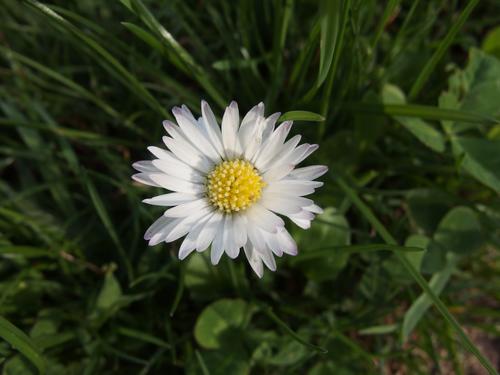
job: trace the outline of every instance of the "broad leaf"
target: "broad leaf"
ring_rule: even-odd
[[[445,149],[445,140],[442,134],[430,124],[419,118],[397,116],[393,117],[400,123],[419,140],[428,147],[437,152],[443,152]],[[404,93],[396,86],[388,84],[383,87],[382,94],[384,104],[406,104],[406,99]]]
[[[197,341],[201,346],[210,349],[220,348],[232,336],[231,340],[242,335],[240,331],[236,336],[234,331],[242,330],[248,321],[251,314],[251,308],[245,301],[237,299],[221,299],[207,306],[198,317],[194,330],[194,334]]]

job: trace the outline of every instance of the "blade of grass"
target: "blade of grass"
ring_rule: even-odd
[[[110,71],[114,74],[135,93],[148,105],[164,117],[170,118],[168,113],[135,76],[130,73],[123,65],[95,40],[88,36],[60,15],[46,5],[35,0],[23,0],[31,6],[45,15],[53,22],[64,30],[73,35],[91,49],[93,52],[92,56],[99,62],[105,61]]]
[[[26,65],[34,69],[71,89],[80,96],[93,102],[109,115],[115,118],[121,118],[120,114],[117,111],[102,100],[87,90],[70,79],[55,71],[29,58],[10,49],[0,46],[0,51],[8,57],[13,58]]]
[[[389,0],[384,10],[383,14],[376,31],[372,44],[372,50],[373,52],[377,49],[378,42],[387,24],[387,23],[395,8],[398,4],[400,0]]]
[[[318,76],[316,84],[316,87],[320,87],[326,79],[331,67],[338,39],[337,36],[339,31],[341,19],[340,18],[342,3],[342,1],[336,0],[333,1],[329,0],[323,0],[320,4],[320,13],[322,17],[321,22],[320,51],[320,58]]]
[[[118,327],[116,330],[117,333],[135,339],[152,344],[165,349],[169,349],[172,347],[168,343],[156,337],[137,330],[124,327]]]
[[[100,196],[99,195],[92,182],[88,176],[86,171],[82,167],[81,172],[81,177],[86,186],[91,199],[99,217],[116,247],[123,263],[129,280],[133,280],[133,271],[131,263],[124,249],[114,228],[114,226]]]
[[[312,349],[323,354],[329,353],[326,349],[312,344],[303,339],[301,336],[296,333],[283,321],[274,313],[271,307],[258,303],[258,305],[267,316],[279,326],[296,341],[308,348]]]
[[[195,355],[203,375],[210,375],[210,373],[205,363],[201,354],[198,350],[195,350]]]
[[[423,277],[415,268],[405,255],[399,252],[394,252],[398,259],[431,300],[433,304],[441,314],[447,323],[451,325],[462,341],[464,348],[474,355],[485,369],[492,375],[499,375],[491,363],[481,352],[473,342],[469,338],[464,331],[461,326],[438,296],[437,296]],[[378,219],[373,212],[370,207],[365,204],[354,190],[346,183],[342,177],[332,174],[333,180],[349,198],[381,237],[390,245],[397,245],[397,241],[388,231],[385,227]]]
[[[360,245],[338,246],[329,247],[325,248],[317,249],[307,252],[303,252],[290,260],[292,264],[298,263],[306,260],[319,258],[331,256],[335,256],[339,252],[346,252],[351,253],[362,252],[383,251],[406,252],[418,252],[426,250],[421,248],[415,247],[409,247],[386,244],[367,244],[365,245]]]
[[[458,110],[441,108],[431,106],[411,104],[379,104],[349,103],[345,103],[341,108],[350,112],[359,112],[393,116],[414,117],[424,119],[441,121],[445,120],[483,124],[496,124],[500,123],[500,119],[471,111]]]
[[[160,39],[173,53],[171,56],[171,60],[180,70],[192,72],[198,82],[214,100],[220,107],[225,107],[227,103],[223,96],[212,83],[208,75],[205,71],[202,66],[198,65],[194,59],[178,42],[166,28],[162,26],[141,0],[122,0],[122,3],[139,17]]]
[[[453,24],[446,35],[439,44],[436,50],[415,80],[408,95],[408,100],[414,100],[420,93],[432,73],[435,69],[437,65],[451,45],[456,36],[473,10],[479,2],[479,0],[470,0],[458,18]]]
[[[0,248],[0,255],[21,255],[28,258],[41,257],[54,257],[55,255],[50,250],[40,248],[29,246],[9,245],[3,246],[3,244]]]
[[[40,374],[44,374],[46,366],[45,360],[39,350],[27,335],[18,328],[4,318],[0,316],[0,336],[25,356],[38,370]]]
[[[342,4],[342,14],[340,20],[341,24],[336,43],[335,53],[333,59],[332,67],[329,72],[322,99],[320,114],[325,118],[327,117],[330,103],[331,94],[335,77],[341,54],[343,49],[345,32],[347,27],[347,22],[351,6],[351,0],[345,0]],[[325,132],[326,123],[324,121],[319,124],[318,131],[318,138],[321,139]]]
[[[184,263],[181,263],[180,268],[180,276],[178,280],[178,285],[175,297],[171,308],[169,313],[170,317],[173,317],[183,294],[185,282],[185,274],[186,272]]]
[[[279,120],[277,121],[303,121],[320,122],[326,120],[323,116],[313,112],[307,111],[289,111],[280,116]]]

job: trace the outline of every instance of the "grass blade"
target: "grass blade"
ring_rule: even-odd
[[[358,112],[394,116],[411,117],[415,117],[423,119],[440,121],[444,120],[482,124],[496,124],[500,123],[500,119],[475,112],[469,111],[449,109],[442,108],[424,105],[408,104],[375,104],[353,103],[346,103],[342,109],[352,112]]]
[[[126,253],[121,243],[112,223],[109,215],[99,195],[92,182],[88,176],[85,170],[82,169],[81,176],[86,186],[91,199],[99,217],[104,225],[115,246],[116,246],[122,261],[125,267],[127,275],[129,280],[133,280],[133,270],[129,258]]]
[[[309,348],[324,354],[328,353],[327,349],[312,344],[303,339],[301,336],[296,333],[283,321],[274,313],[271,307],[259,304],[265,314],[279,326],[296,341],[305,346]]]
[[[290,111],[285,113],[280,117],[278,121],[303,121],[320,122],[325,120],[325,118],[321,115],[313,112],[305,111]]]
[[[431,288],[427,282],[423,277],[415,268],[403,253],[395,252],[398,259],[423,290],[446,321],[450,324],[461,339],[465,348],[476,357],[483,367],[492,375],[499,375],[491,363],[481,352],[473,342],[469,338],[458,322],[448,310],[446,306]],[[363,202],[355,191],[339,176],[332,175],[334,180],[352,202],[364,216],[367,221],[372,225],[377,232],[388,244],[395,245],[398,243],[395,239],[378,219],[370,208]]]
[[[27,335],[11,323],[4,318],[0,316],[0,336],[11,345],[22,353],[38,370],[40,374],[44,374],[46,365],[45,360],[39,350]]]
[[[414,100],[419,94],[432,73],[448,49],[465,22],[473,10],[479,2],[479,0],[470,0],[467,5],[456,21],[455,21],[446,35],[440,42],[438,47],[432,56],[426,64],[414,82],[408,96],[409,100]]]
[[[386,244],[367,244],[365,245],[359,245],[337,246],[319,249],[308,252],[302,253],[291,259],[290,262],[293,264],[298,263],[305,260],[314,259],[331,256],[335,256],[339,252],[346,252],[351,253],[362,252],[383,251],[406,252],[418,252],[426,250],[418,247],[413,247],[401,246]]]
[[[131,90],[132,92],[137,93],[142,100],[164,117],[169,117],[168,113],[135,76],[133,75],[114,57],[96,41],[88,36],[60,15],[46,5],[35,0],[24,0],[36,9],[47,16],[52,21],[77,38],[87,46],[95,53],[94,57],[100,62],[104,61],[109,65],[110,71],[117,75]]]
[[[191,71],[200,84],[214,100],[218,104],[222,107],[226,106],[227,102],[222,95],[211,82],[208,75],[202,67],[196,63],[194,59],[178,42],[158,21],[141,0],[124,0],[121,2],[142,19],[147,26],[160,37],[160,39],[168,48],[172,63],[178,67],[182,71]]]
[[[320,61],[319,65],[318,78],[316,83],[316,87],[320,87],[322,83],[326,80],[328,73],[329,73],[337,43],[337,37],[340,26],[340,18],[342,1],[338,0],[323,0],[320,5],[320,12],[322,16],[321,23],[320,52]]]

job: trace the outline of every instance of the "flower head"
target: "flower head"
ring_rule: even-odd
[[[202,116],[197,120],[186,106],[176,107],[172,110],[177,124],[165,120],[163,124],[168,135],[162,138],[168,150],[152,146],[148,148],[156,159],[136,162],[132,166],[140,172],[131,176],[137,181],[147,185],[165,188],[172,192],[143,200],[147,204],[169,207],[149,228],[144,236],[151,246],[163,242],[171,242],[185,236],[179,250],[178,258],[183,259],[195,250],[202,252],[211,246],[211,260],[214,265],[218,263],[225,252],[230,258],[237,258],[242,247],[252,268],[260,278],[263,274],[263,263],[273,272],[276,268],[274,256],[297,255],[297,245],[286,229],[284,221],[278,214],[285,216],[301,228],[308,229],[314,217],[323,211],[313,201],[305,197],[323,184],[314,180],[328,171],[326,166],[295,167],[317,149],[317,145],[299,144],[301,136],[297,135],[285,141],[293,123],[286,121],[275,128],[279,113],[264,118],[264,104],[260,103],[249,111],[240,123],[238,106],[234,101],[226,108],[220,128],[209,105],[202,100],[201,108]]]

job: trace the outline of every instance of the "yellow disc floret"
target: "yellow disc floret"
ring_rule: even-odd
[[[224,161],[216,166],[207,176],[207,192],[208,198],[212,204],[220,210],[226,213],[231,213],[244,210],[260,199],[261,195],[261,191],[265,184],[255,168],[250,162],[238,159],[230,161]]]

